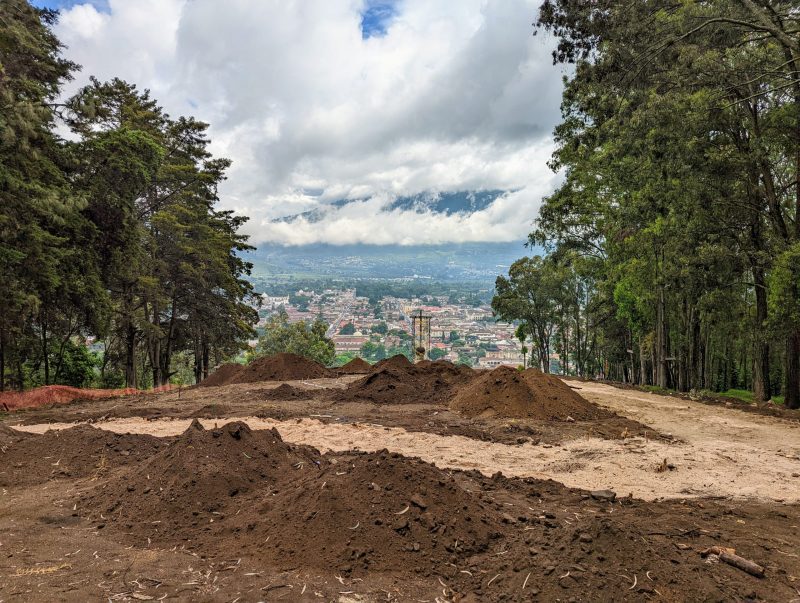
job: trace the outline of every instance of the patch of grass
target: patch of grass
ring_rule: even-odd
[[[669,395],[675,393],[674,390],[672,390],[658,386],[652,385],[644,385],[640,388],[651,393],[665,395]]]
[[[747,403],[753,402],[753,392],[748,390],[736,389],[730,389],[716,395],[718,395],[737,399]],[[772,396],[772,402],[776,404],[784,404],[784,396]]]

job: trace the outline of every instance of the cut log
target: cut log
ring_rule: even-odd
[[[760,578],[764,578],[764,568],[752,561],[744,558],[738,555],[725,552],[719,555],[720,560],[731,565],[756,577]]]
[[[740,556],[735,553],[735,549],[718,546],[714,546],[700,552],[703,557],[710,555],[715,555],[722,561],[753,576],[760,578],[764,578],[764,568],[756,563]]]

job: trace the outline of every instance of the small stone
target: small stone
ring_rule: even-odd
[[[599,500],[614,501],[616,498],[616,493],[611,490],[606,489],[600,490],[591,491],[590,494],[595,500]]]
[[[581,533],[579,536],[579,541],[583,543],[591,543],[593,540],[592,536],[586,533]]]
[[[410,498],[410,502],[415,506],[423,510],[427,509],[427,504],[421,496],[416,494]]]
[[[501,521],[506,524],[513,524],[517,521],[514,517],[507,513],[503,513],[501,516]]]

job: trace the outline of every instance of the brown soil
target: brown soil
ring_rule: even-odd
[[[405,355],[399,354],[379,361],[371,367],[375,371],[388,367],[403,369],[413,365],[412,364]]]
[[[545,374],[537,369],[530,369],[519,371],[511,367],[501,366],[489,372],[479,375],[473,382],[458,390],[450,405],[451,409],[471,417],[479,416],[484,417],[532,418],[540,420],[591,420],[609,414],[586,400],[558,378]]]
[[[245,369],[244,365],[233,363],[228,363],[220,366],[206,379],[199,384],[201,386],[219,386],[226,385],[233,382],[236,377]]]
[[[705,391],[699,392],[681,392],[659,388],[655,388],[601,379],[586,379],[574,376],[562,377],[567,381],[582,383],[593,383],[606,385],[623,390],[637,391],[701,403],[712,406],[721,406],[749,413],[780,418],[800,422],[800,409],[789,409],[783,405],[771,402],[763,402],[747,401],[718,393]]]
[[[381,366],[376,365],[370,374],[349,384],[345,390],[338,390],[332,395],[338,402],[361,401],[377,404],[446,404],[457,388],[469,382],[472,377],[472,371],[467,367],[461,368],[451,363],[441,361],[412,364],[403,356],[397,355]]]
[[[286,400],[309,400],[314,397],[313,392],[284,383],[277,387],[266,391],[263,395],[263,399],[268,400],[275,400],[279,401]]]
[[[259,490],[268,492],[295,472],[295,465],[321,466],[322,462],[318,452],[308,447],[294,447],[284,443],[276,430],[253,431],[244,423],[234,422],[212,430],[207,430],[195,419],[184,433],[140,465],[107,481],[84,498],[79,507],[93,510],[97,518],[104,517],[114,521],[135,539],[144,531],[149,539],[161,541],[185,541],[188,531],[207,532],[213,519],[222,520],[231,506],[237,506],[238,500],[249,492]]]
[[[358,356],[339,368],[336,370],[341,374],[364,374],[369,373],[372,369],[372,365]]]
[[[48,480],[99,475],[111,468],[138,462],[162,447],[164,440],[157,437],[119,434],[85,425],[81,425],[69,429],[49,431],[43,435],[26,437],[18,440],[6,448],[0,468],[0,487],[36,484]]]
[[[0,423],[0,447],[5,447],[32,436],[29,433],[13,429],[2,423]]]
[[[795,598],[800,565],[796,552],[800,536],[800,506],[712,500],[649,502],[596,495],[546,480],[483,476],[479,472],[444,471],[418,460],[384,452],[320,454],[307,447],[286,445],[275,430],[251,431],[243,423],[234,423],[206,431],[195,424],[185,433],[154,451],[147,436],[129,436],[131,448],[144,461],[82,480],[65,479],[14,490],[1,500],[0,526],[7,555],[0,581],[0,598],[34,600],[155,600],[161,597],[183,600],[387,600],[436,599],[467,601],[644,601],[787,601]],[[765,567],[766,578],[758,579],[722,562],[708,563],[698,552],[712,545],[727,546]],[[47,480],[47,469],[30,463],[28,470]]]
[[[315,379],[335,376],[335,372],[312,360],[290,353],[281,353],[270,356],[259,358],[246,365],[240,373],[230,383],[252,383],[264,381],[281,381]]]

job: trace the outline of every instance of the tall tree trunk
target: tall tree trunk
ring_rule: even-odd
[[[669,376],[667,363],[668,351],[667,335],[666,316],[666,303],[663,285],[659,291],[659,296],[657,304],[656,345],[656,356],[654,360],[656,367],[656,380],[655,384],[659,387],[665,388],[669,387]]]
[[[800,408],[800,330],[796,330],[787,337],[785,367],[785,385],[784,398],[786,407],[792,409],[796,409]]]
[[[50,385],[50,376],[49,355],[48,351],[47,328],[47,322],[43,315],[41,323],[42,337],[42,351],[44,367],[44,381],[45,385]]]
[[[132,320],[128,317],[125,336],[125,370],[126,388],[137,388],[137,372],[135,362],[136,332]]]
[[[203,352],[202,356],[203,370],[203,379],[207,379],[209,375],[209,347],[207,341],[203,340]]]
[[[771,389],[769,380],[770,370],[770,348],[764,334],[764,326],[767,319],[767,295],[764,271],[759,267],[754,266],[752,270],[755,288],[755,313],[753,363],[753,385],[754,399],[762,402],[771,399]]]
[[[5,328],[0,328],[0,392],[5,391]]]
[[[136,330],[134,322],[134,296],[131,283],[124,286],[123,299],[124,325],[125,372],[126,387],[131,388],[137,388],[137,370],[135,365],[136,339]]]

